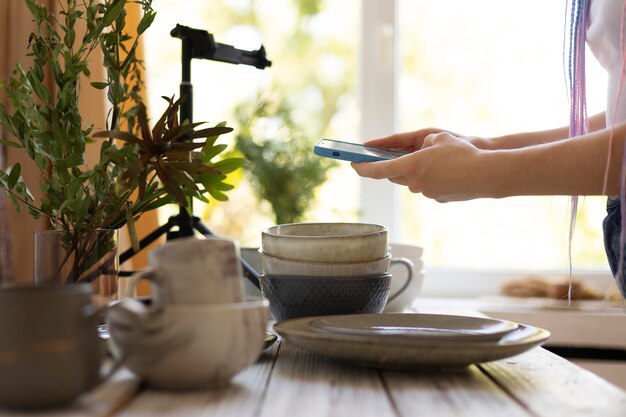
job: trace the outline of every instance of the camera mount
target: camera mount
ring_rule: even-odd
[[[266,57],[266,53],[263,45],[257,50],[249,51],[238,49],[230,45],[215,42],[213,35],[204,30],[192,28],[178,24],[171,30],[170,35],[182,40],[182,52],[181,56],[182,72],[182,78],[180,86],[180,96],[187,99],[181,103],[180,114],[180,123],[193,123],[193,87],[191,81],[191,59],[204,59],[234,64],[239,64],[253,66],[261,70],[272,65]],[[169,240],[181,237],[191,237],[197,231],[206,236],[215,236],[197,217],[190,215],[185,207],[179,205],[179,214],[170,217],[167,223],[161,226],[140,240],[139,244],[140,250],[144,248],[166,233]],[[260,287],[258,273],[245,260],[241,259],[244,274],[255,286]],[[136,252],[131,248],[120,255],[120,263],[124,262],[133,256]],[[132,271],[121,271],[119,275],[131,275]],[[190,212],[192,207],[192,201],[190,201]]]

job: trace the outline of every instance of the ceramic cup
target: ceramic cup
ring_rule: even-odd
[[[388,251],[388,228],[379,225],[363,223],[294,223],[274,226],[262,231],[262,250],[269,255],[295,261],[316,262],[364,262],[384,258]]]
[[[422,256],[424,248],[414,245],[391,243],[390,250],[394,257],[399,257],[410,260],[413,265],[411,272],[412,279],[406,289],[400,293],[398,297],[388,303],[384,310],[386,312],[400,312],[413,304],[419,295],[423,284],[424,276]],[[390,266],[390,273],[392,274],[391,291],[393,293],[405,285],[404,275],[404,268],[396,264]]]
[[[390,295],[391,274],[382,273],[347,279],[341,279],[325,277],[301,277],[261,275],[260,280],[262,293],[270,301],[270,311],[274,319],[279,322],[285,320],[298,317],[341,314],[378,313],[382,312],[387,302],[400,294],[402,290]]]
[[[43,408],[64,405],[102,382],[106,378],[101,376],[100,368],[104,353],[97,331],[98,319],[92,299],[92,290],[89,284],[50,285],[38,286],[16,286],[0,288],[0,406],[11,408]]]
[[[148,307],[136,300],[126,298],[108,311],[108,323],[114,352],[120,357],[126,357],[125,364],[131,371],[154,387],[166,389],[181,390],[208,388],[218,388],[228,384],[233,376],[254,362],[262,351],[268,316],[268,300],[202,305],[168,305],[163,308]]]
[[[152,282],[153,296],[157,304],[197,304],[242,302],[245,298],[238,244],[235,240],[222,238],[213,238],[199,239],[191,237],[172,240],[148,253],[149,268],[130,277],[126,290],[126,296],[132,297],[138,281],[144,279]]]

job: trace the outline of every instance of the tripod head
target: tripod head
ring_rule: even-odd
[[[238,49],[230,45],[215,42],[213,35],[204,30],[192,28],[178,24],[170,33],[172,37],[180,38],[183,42],[183,45],[187,44],[190,48],[190,54],[189,59],[198,58],[224,62],[234,64],[240,64],[249,65],[261,69],[271,66],[271,61],[267,60],[265,49],[262,44],[259,50],[249,51]]]
[[[180,88],[180,96],[188,98],[181,106],[180,117],[181,125],[184,121],[193,122],[193,88],[191,82],[191,62],[193,58],[201,59],[205,59],[229,63],[249,65],[261,69],[271,66],[271,61],[267,60],[265,50],[262,45],[258,50],[252,51],[248,51],[237,49],[232,46],[215,42],[213,35],[204,30],[192,28],[178,24],[171,30],[170,36],[181,39],[182,43],[182,54],[181,58],[182,68],[182,78]]]

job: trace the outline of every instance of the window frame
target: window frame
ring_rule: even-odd
[[[359,63],[360,68],[359,99],[361,114],[360,132],[363,139],[387,136],[397,131],[398,123],[398,82],[400,74],[398,0],[362,0],[361,9],[361,29]],[[546,276],[569,276],[565,264],[562,270],[532,271],[484,269],[430,268],[426,264],[428,280],[422,295],[432,296],[471,297],[487,293],[497,293],[499,286],[506,281],[531,274]],[[400,243],[406,239],[401,222],[402,214],[401,189],[388,181],[373,180],[361,178],[359,184],[360,221],[387,225],[390,230],[390,241]],[[604,270],[586,269],[582,271],[574,271],[575,275],[585,280],[596,281],[602,286],[610,285],[613,281],[610,271]]]

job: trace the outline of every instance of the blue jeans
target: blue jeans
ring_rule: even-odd
[[[605,249],[611,270],[616,280],[617,285],[625,299],[626,297],[626,261],[622,260],[622,269],[618,277],[618,270],[620,266],[620,245],[621,223],[621,206],[619,198],[608,198],[607,203],[607,214],[603,221],[603,228]],[[623,254],[626,255],[626,249]]]

